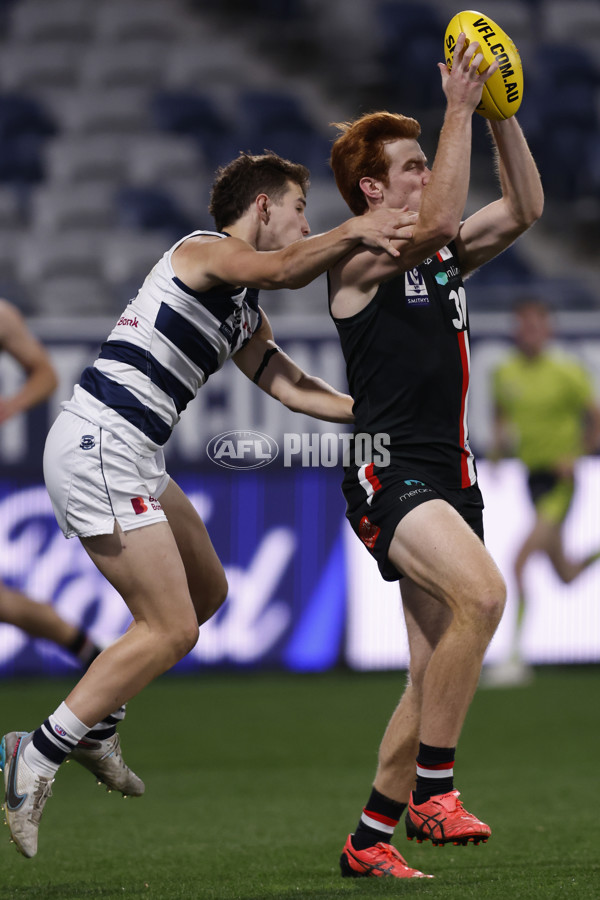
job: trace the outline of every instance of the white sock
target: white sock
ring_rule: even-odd
[[[61,764],[69,753],[89,730],[89,727],[80,721],[63,702],[57,709],[34,733],[33,739],[28,743],[23,752],[23,759],[27,766],[35,773],[44,777],[53,777]]]

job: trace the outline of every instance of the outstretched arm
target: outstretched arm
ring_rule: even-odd
[[[413,215],[406,210],[387,209],[352,218],[326,233],[297,240],[281,250],[258,251],[246,241],[232,236],[226,240],[192,236],[173,253],[173,263],[176,273],[193,290],[204,291],[224,283],[262,289],[298,288],[308,284],[358,245],[383,250],[392,257],[399,256],[399,250],[390,242],[406,241],[412,234]]]
[[[544,200],[543,189],[537,168],[522,131],[515,117],[504,120],[489,123],[490,132],[495,142],[497,167],[502,193],[502,197],[470,216],[461,226],[457,240],[457,246],[463,275],[468,274],[503,251],[521,234],[533,225],[542,216]]]
[[[53,393],[58,383],[55,371],[46,350],[29,330],[21,313],[11,304],[4,300],[0,300],[0,348],[11,356],[20,364],[26,375],[26,379],[19,390],[13,396],[0,398],[0,423],[40,403]]]
[[[373,296],[379,284],[417,265],[456,237],[459,231],[469,189],[473,111],[480,102],[484,84],[498,69],[497,59],[482,74],[477,71],[483,58],[478,41],[465,46],[465,36],[462,32],[458,38],[451,71],[444,63],[439,65],[447,106],[433,166],[428,176],[421,159],[423,186],[419,208],[411,239],[398,246],[401,255],[395,259],[359,246],[333,268],[330,274],[331,282],[332,310],[335,316],[349,316],[363,308]]]
[[[303,413],[322,420],[343,423],[352,423],[354,419],[352,411],[353,401],[351,397],[336,390],[323,380],[305,373],[290,357],[278,348],[274,341],[271,327],[263,311],[263,322],[260,329],[253,336],[245,347],[233,356],[233,360],[241,371],[267,393],[295,412]]]

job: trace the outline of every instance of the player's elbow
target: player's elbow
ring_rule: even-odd
[[[277,400],[288,409],[295,413],[299,413],[306,412],[307,397],[307,393],[311,385],[310,379],[302,372],[297,372],[287,377],[280,377],[273,379],[268,392]]]
[[[35,379],[38,389],[39,402],[45,401],[57,390],[59,382],[57,374],[52,364],[48,362],[39,365],[29,373],[32,380]]]
[[[304,272],[299,272],[297,266],[292,262],[283,261],[267,276],[268,284],[264,285],[262,289],[269,290],[276,290],[285,289],[294,290],[305,287],[313,279]]]
[[[247,286],[255,287],[261,290],[270,290],[297,289],[306,285],[308,281],[297,278],[291,270],[284,266],[280,266],[268,272],[265,272],[254,280],[252,284],[247,283]]]
[[[534,196],[529,197],[526,203],[522,203],[518,208],[513,211],[513,217],[515,224],[515,237],[531,228],[541,217],[544,209],[544,196],[541,190]]]
[[[304,287],[312,281],[325,267],[319,265],[318,261],[308,252],[308,248],[304,241],[296,241],[284,249],[273,254],[269,261],[269,271],[265,273],[269,282],[268,289],[296,289]]]
[[[530,208],[527,212],[526,221],[526,228],[532,227],[542,216],[544,208],[544,197],[542,195],[533,202]]]
[[[272,388],[271,395],[290,411],[297,413],[302,411],[300,407],[300,394],[291,384],[286,383],[282,385],[280,383],[276,388]]]
[[[434,223],[416,233],[413,238],[413,243],[420,248],[425,256],[435,252],[449,243],[455,238],[459,230],[460,222],[448,219]]]
[[[48,377],[47,384],[47,395],[48,397],[55,392],[58,387],[59,381],[56,373],[53,369]]]

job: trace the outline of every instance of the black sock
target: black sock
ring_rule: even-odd
[[[433,747],[420,742],[417,760],[417,771],[416,788],[413,794],[413,802],[417,805],[424,803],[432,796],[447,793],[453,790],[453,770],[455,754],[455,748],[449,748]]]
[[[386,797],[373,788],[367,804],[364,808],[355,832],[351,838],[352,844],[356,850],[362,850],[381,842],[390,843],[393,836],[394,829],[406,807],[407,803],[400,803]]]

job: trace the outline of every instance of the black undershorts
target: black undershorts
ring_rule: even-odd
[[[393,466],[385,467],[371,466],[367,472],[352,467],[347,468],[342,486],[347,505],[346,515],[354,531],[376,560],[382,576],[386,581],[395,581],[403,577],[388,558],[389,548],[397,526],[407,513],[423,503],[435,499],[441,499],[447,502],[456,510],[482,541],[484,540],[483,519],[483,499],[478,485],[452,490],[434,488],[419,478]]]

